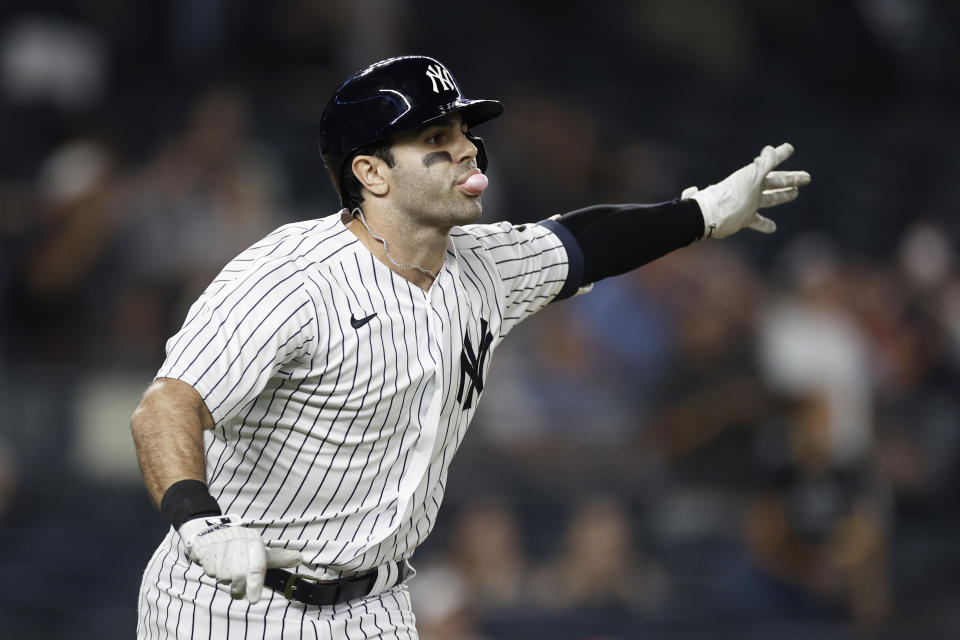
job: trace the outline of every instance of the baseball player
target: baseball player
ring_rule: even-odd
[[[191,308],[181,330],[167,342],[165,361],[132,417],[132,429],[147,490],[172,526],[146,567],[139,598],[138,638],[417,638],[406,582],[414,574],[408,560],[433,527],[444,494],[448,467],[481,398],[493,350],[516,324],[551,302],[571,296],[597,280],[628,271],[701,238],[722,238],[746,227],[770,234],[776,226],[756,210],[794,200],[809,174],[772,170],[792,153],[792,146],[765,147],[753,162],[706,189],[689,188],[679,199],[655,205],[601,205],[575,211],[535,224],[472,224],[480,217],[487,156],[472,128],[502,113],[499,101],[465,99],[449,70],[434,58],[415,56],[383,60],[351,76],[336,92],[322,114],[319,133],[321,153],[344,208],[333,216],[283,226],[231,260]]]

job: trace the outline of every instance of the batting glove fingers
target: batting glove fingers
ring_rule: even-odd
[[[699,204],[704,220],[704,237],[724,238],[746,227],[765,233],[771,233],[776,230],[776,224],[768,218],[757,213],[758,209],[772,207],[792,201],[799,196],[799,187],[810,183],[810,174],[804,171],[772,171],[775,167],[787,159],[794,151],[792,145],[785,143],[777,147],[766,146],[753,162],[738,170],[722,181],[701,190],[695,187],[687,188],[680,197],[684,199],[695,199]]]

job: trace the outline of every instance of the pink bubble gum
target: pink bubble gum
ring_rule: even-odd
[[[487,187],[489,182],[487,177],[481,173],[477,173],[466,179],[461,185],[465,191],[473,195],[480,195]]]

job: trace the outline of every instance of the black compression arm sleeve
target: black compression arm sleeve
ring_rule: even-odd
[[[575,238],[583,256],[583,285],[632,270],[656,259],[701,237],[704,229],[704,221],[698,203],[692,199],[679,199],[653,205],[596,205],[564,214],[558,220]]]

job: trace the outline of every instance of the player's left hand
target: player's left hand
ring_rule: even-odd
[[[799,196],[798,188],[809,183],[811,179],[810,174],[804,171],[772,171],[793,153],[794,149],[788,142],[775,147],[766,146],[752,163],[738,170],[722,181],[700,190],[696,187],[690,187],[683,191],[681,198],[697,200],[704,218],[704,238],[724,238],[746,227],[765,233],[771,233],[776,230],[776,224],[771,220],[759,214],[757,209],[770,207],[790,202]]]

